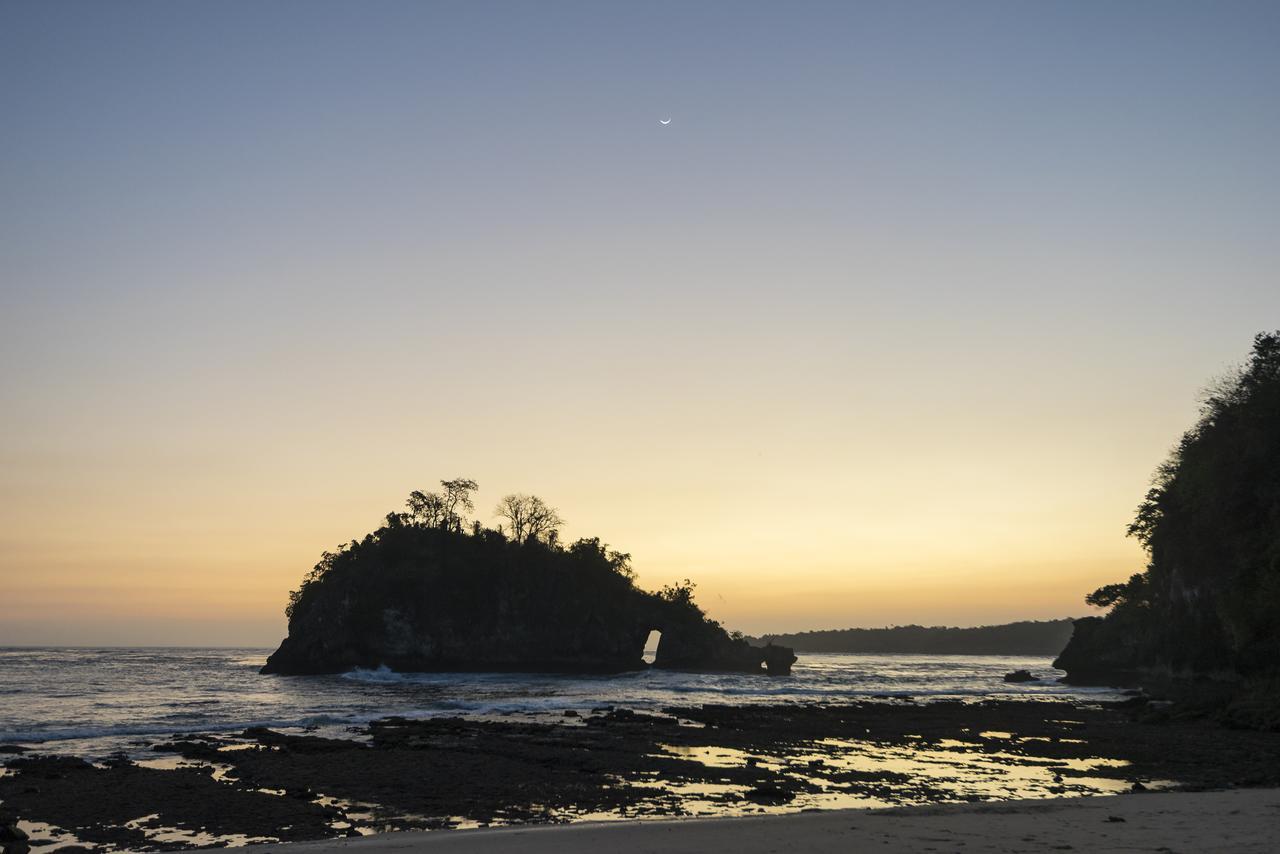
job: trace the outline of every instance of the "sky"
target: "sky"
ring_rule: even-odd
[[[0,15],[0,644],[277,644],[288,594],[324,550],[370,531],[411,492],[460,475],[478,480],[481,521],[505,492],[536,492],[562,511],[565,537],[597,536],[632,555],[640,584],[651,588],[689,576],[711,616],[747,633],[914,623],[960,625],[1085,615],[1084,593],[1141,569],[1144,555],[1124,531],[1158,464],[1196,415],[1200,388],[1244,359],[1254,334],[1280,325],[1280,5],[1236,2],[450,3],[446,2],[6,2]]]

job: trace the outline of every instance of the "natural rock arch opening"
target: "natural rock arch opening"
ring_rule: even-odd
[[[661,642],[662,634],[661,630],[655,628],[649,631],[643,646],[642,659],[646,665],[652,666],[655,662],[659,645]]]

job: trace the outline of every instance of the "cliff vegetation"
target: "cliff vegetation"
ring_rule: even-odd
[[[1143,544],[1149,559],[1144,570],[1124,581],[1104,586],[1085,597],[1089,604],[1109,610],[1105,616],[1082,619],[1058,662],[1075,680],[1148,682],[1155,679],[1209,679],[1232,684],[1231,705],[1241,715],[1280,724],[1275,701],[1280,665],[1280,333],[1257,334],[1248,363],[1206,390],[1199,420],[1184,434],[1156,474],[1128,532]]]
[[[477,485],[470,479],[443,480],[439,493],[412,492],[405,512],[390,513],[379,529],[323,555],[288,602],[289,634],[263,668],[268,673],[324,673],[383,666],[400,671],[464,670],[610,672],[643,668],[644,644],[652,630],[661,632],[655,667],[704,670],[788,672],[794,658],[788,650],[755,648],[708,617],[694,601],[692,581],[670,585],[654,593],[636,586],[629,556],[591,537],[562,543],[559,512],[536,496],[506,495],[494,510],[501,523],[491,528],[469,518]]]

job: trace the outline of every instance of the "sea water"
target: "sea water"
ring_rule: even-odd
[[[655,711],[672,706],[703,704],[828,703],[864,699],[967,700],[1048,698],[1090,700],[1117,699],[1116,691],[1068,686],[1057,681],[1062,675],[1045,657],[864,654],[801,654],[790,677],[737,674],[705,674],[650,670],[614,675],[475,673],[394,673],[383,668],[320,676],[259,675],[269,649],[185,648],[0,648],[0,744],[14,743],[89,757],[138,752],[159,738],[184,732],[234,732],[250,726],[311,727],[338,733],[386,716],[423,717],[445,715],[556,715],[606,706]],[[1004,673],[1026,668],[1040,678],[1029,683],[1004,683]]]

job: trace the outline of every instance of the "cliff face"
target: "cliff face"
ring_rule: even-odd
[[[489,532],[478,535],[400,525],[382,529],[333,559],[296,594],[290,617],[289,634],[263,668],[264,673],[311,674],[384,666],[401,671],[502,671],[613,672],[644,668],[643,649],[651,629],[663,632],[655,667],[763,673],[766,653],[733,638],[689,602],[674,602],[641,590],[611,564],[603,549],[590,545],[565,549],[534,542],[515,544]]]
[[[1142,666],[1139,645],[1131,627],[1120,627],[1114,622],[1108,623],[1103,617],[1086,617],[1075,621],[1072,634],[1066,646],[1053,663],[1053,667],[1068,671],[1064,681],[1073,684],[1127,686],[1141,683],[1145,674],[1148,678],[1152,675]]]
[[[1250,361],[1236,375],[1217,384],[1206,398],[1200,419],[1182,438],[1167,462],[1161,466],[1130,530],[1149,552],[1148,567],[1125,582],[1102,587],[1087,599],[1094,604],[1112,608],[1106,616],[1077,621],[1072,638],[1056,662],[1074,681],[1151,683],[1193,679],[1238,684],[1244,693],[1280,683],[1280,333],[1256,336]],[[1276,706],[1280,711],[1280,692],[1271,687]]]

